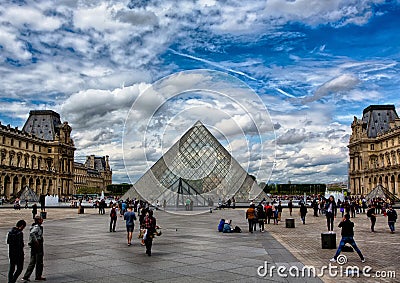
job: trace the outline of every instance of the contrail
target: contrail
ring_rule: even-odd
[[[245,77],[254,81],[260,82],[264,84],[265,84],[265,82],[261,80],[255,78],[243,72],[234,70],[230,68],[227,68],[219,64],[212,61],[211,61],[197,57],[191,55],[178,52],[177,51],[170,48],[169,49],[170,51],[175,54],[184,57],[188,58],[205,63],[216,67]],[[297,99],[297,97],[290,94],[278,88],[275,88],[278,92],[288,97]]]
[[[219,68],[245,77],[255,81],[259,81],[258,79],[254,78],[243,72],[234,70],[229,68],[227,68],[217,63],[204,59],[190,55],[178,52],[170,48],[168,49],[175,54],[195,60],[206,63]]]

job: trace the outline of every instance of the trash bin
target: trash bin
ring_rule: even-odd
[[[321,233],[321,237],[322,249],[336,249],[336,233],[332,233],[324,232],[326,233]]]
[[[285,223],[286,221],[286,228],[295,228],[295,222],[294,218],[286,218]]]
[[[42,219],[46,219],[47,215],[47,212],[43,211],[41,213],[40,211],[40,216]]]

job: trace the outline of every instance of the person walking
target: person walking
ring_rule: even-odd
[[[110,213],[110,226],[109,228],[110,232],[116,232],[116,222],[118,217],[117,216],[117,211],[115,205],[111,208]]]
[[[15,283],[23,270],[24,258],[24,252],[23,248],[24,248],[23,231],[26,226],[26,222],[23,220],[19,220],[16,224],[16,226],[12,228],[9,232],[7,236],[7,243],[9,246],[9,266],[8,279],[8,283]]]
[[[151,252],[153,239],[156,231],[156,220],[153,216],[153,210],[149,210],[146,215],[145,219],[144,220],[144,226],[146,230],[146,233],[144,237],[144,241],[146,248],[146,254],[149,256],[151,256]]]
[[[35,268],[35,281],[44,281],[47,279],[44,277],[42,277],[43,269],[43,259],[44,255],[43,242],[44,242],[43,235],[43,226],[42,228],[43,219],[39,216],[35,216],[34,222],[30,229],[30,233],[29,240],[28,244],[31,248],[30,262],[24,275],[22,279],[24,281],[30,281],[29,277],[30,277]]]
[[[342,228],[341,235],[342,237],[338,248],[336,252],[336,253],[332,259],[329,260],[332,262],[336,262],[336,261],[342,250],[342,249],[346,243],[349,243],[354,249],[358,254],[360,258],[363,263],[365,262],[365,259],[359,248],[358,248],[354,239],[354,224],[350,219],[350,215],[346,213],[342,220],[339,224],[338,227]]]
[[[328,232],[333,232],[334,217],[336,216],[335,214],[337,210],[336,207],[336,203],[334,199],[334,196],[331,195],[326,202],[325,207],[327,223]]]
[[[374,227],[375,227],[376,219],[375,208],[374,204],[372,204],[368,206],[367,215],[368,218],[369,216],[371,223],[371,232],[375,232]]]
[[[392,234],[395,233],[395,223],[397,219],[397,212],[393,209],[392,205],[389,205],[388,210],[387,209],[386,214],[388,218],[388,225],[390,229]]]
[[[303,223],[304,224],[305,224],[305,220],[307,212],[307,208],[304,202],[302,200],[300,203],[300,213],[301,219]]]
[[[136,216],[134,212],[133,213],[133,208],[130,204],[130,206],[128,206],[127,212],[124,213],[124,220],[126,221],[127,235],[127,243],[129,247],[131,245],[132,237],[134,229],[134,221],[136,220]]]
[[[255,210],[255,205],[253,204],[252,203],[248,209],[247,208],[246,215],[246,219],[248,220],[249,228],[249,232],[252,233],[253,233],[253,231],[254,221],[256,217],[255,216],[256,211]]]

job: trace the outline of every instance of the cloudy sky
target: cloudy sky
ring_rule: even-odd
[[[73,129],[77,160],[82,162],[87,154],[110,155],[114,183],[134,181],[164,152],[154,147],[145,153],[148,162],[143,162],[135,152],[147,146],[152,137],[161,141],[162,148],[168,148],[196,119],[205,120],[207,125],[233,153],[235,158],[261,181],[280,182],[335,182],[347,180],[348,145],[350,126],[354,116],[361,117],[363,109],[371,104],[393,104],[399,108],[400,2],[395,0],[316,0],[218,1],[207,0],[153,1],[89,1],[60,0],[56,1],[3,1],[0,8],[0,122],[22,127],[31,109],[52,109],[60,113],[63,121],[68,121]],[[259,128],[261,139],[252,140],[252,117],[257,117],[257,110],[238,111],[246,102],[246,94],[241,94],[242,102],[231,99],[232,90],[227,87],[218,95],[209,91],[188,93],[184,90],[193,89],[196,79],[185,76],[187,70],[203,69],[220,72],[236,78],[251,88],[263,104],[263,111],[274,130]],[[150,90],[158,83],[170,84],[177,77],[188,85],[173,98],[163,98],[156,111],[153,104],[157,101]],[[141,137],[136,140],[130,136],[128,150],[122,150],[125,120],[128,128]],[[125,169],[124,155],[129,161],[128,175]],[[266,155],[260,161],[258,153],[265,149]],[[187,109],[197,110],[196,115],[188,114]],[[202,81],[211,78],[200,72]],[[265,171],[258,172],[259,166],[269,167]],[[148,125],[142,117],[152,117]],[[175,75],[183,71],[185,75]]]

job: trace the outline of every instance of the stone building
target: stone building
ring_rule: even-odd
[[[349,173],[349,187],[352,194],[361,195],[366,195],[376,186],[381,185],[399,197],[400,175],[400,120],[396,112],[394,105],[372,105],[364,109],[362,120],[355,117],[351,125],[352,133],[348,147],[350,156]]]
[[[75,180],[74,184],[76,193],[79,189],[94,188],[98,190],[96,191],[106,190],[107,185],[111,185],[112,181],[112,172],[110,168],[109,161],[109,156],[102,157],[98,157],[91,155],[86,157],[87,158],[85,163],[74,162]]]
[[[75,193],[75,178],[74,153],[76,149],[71,136],[72,129],[66,121],[62,123],[59,114],[51,110],[34,110],[29,112],[29,117],[22,129],[14,128],[9,125],[5,126],[0,123],[0,195],[9,198],[14,196],[26,186],[28,186],[37,194],[56,194],[60,196],[68,196]],[[108,183],[111,179],[111,172],[106,177]],[[90,170],[85,170],[86,174],[91,176]],[[100,173],[98,178],[105,178]]]

